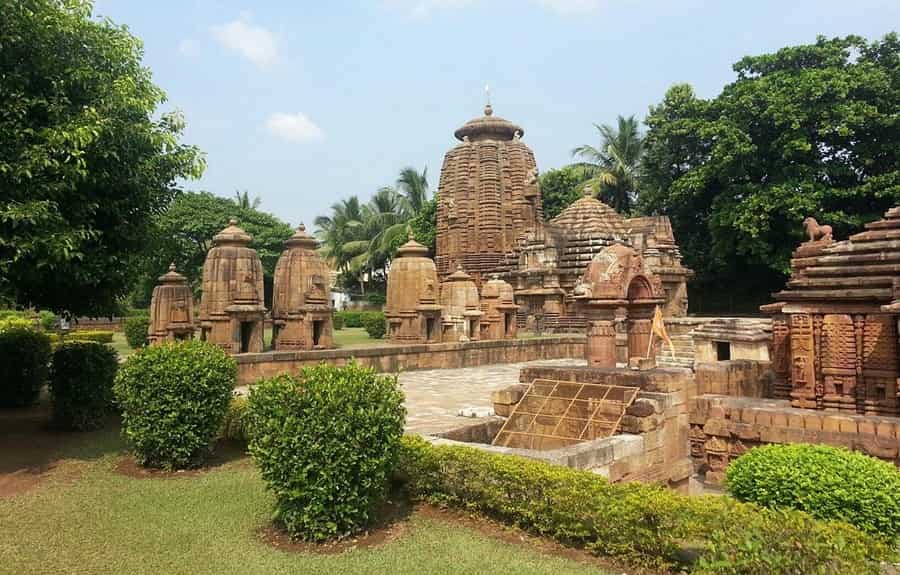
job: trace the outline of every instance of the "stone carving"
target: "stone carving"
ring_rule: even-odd
[[[332,319],[326,279],[329,273],[329,268],[316,252],[317,241],[306,232],[305,227],[302,223],[292,237],[285,242],[285,248],[276,265],[274,277],[272,314],[273,322],[273,343],[276,350],[300,350],[333,348],[332,331]]]
[[[153,290],[150,307],[150,324],[148,330],[148,340],[151,345],[158,343],[192,338],[194,330],[193,307],[193,298],[192,291],[185,277],[177,272],[173,262],[168,272],[159,278],[159,284]]]
[[[478,289],[471,277],[463,270],[461,265],[457,265],[457,270],[452,274],[441,284],[440,293],[440,302],[443,314],[442,319],[442,341],[471,341],[480,339],[481,333],[480,321],[483,314],[480,304]]]
[[[786,377],[793,407],[835,410],[864,414],[899,415],[897,391],[898,365],[897,323],[900,307],[895,302],[895,290],[900,274],[882,263],[900,258],[900,249],[894,240],[900,232],[900,207],[888,210],[883,219],[866,225],[865,231],[855,234],[845,241],[833,242],[831,226],[821,226],[811,217],[804,221],[809,240],[800,245],[794,253],[791,277],[786,289],[775,294],[776,302],[762,307],[763,311],[774,313],[777,320],[773,323],[773,349],[782,351],[790,359]],[[776,378],[780,377],[782,356],[775,355]]]
[[[512,339],[516,337],[517,329],[516,312],[518,308],[515,302],[515,298],[512,286],[495,275],[483,287],[481,293],[481,339]]]
[[[814,242],[822,240],[830,242],[833,238],[832,235],[833,231],[831,225],[821,225],[812,217],[808,217],[804,219],[803,224],[810,242]]]
[[[238,226],[236,219],[231,219],[228,226],[213,238],[213,247],[208,253],[203,269],[202,294],[199,317],[201,324],[201,338],[211,342],[232,353],[259,352],[263,347],[263,318],[265,314],[262,264],[255,250],[249,247],[252,237]]]
[[[385,314],[388,325],[388,339],[394,343],[437,343],[441,341],[441,306],[438,301],[440,296],[437,272],[434,262],[428,256],[428,249],[410,237],[409,241],[399,248],[396,257],[391,264],[388,276],[387,298]]]

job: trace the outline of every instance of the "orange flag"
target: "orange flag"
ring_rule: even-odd
[[[648,352],[647,356],[649,357],[652,349],[652,343],[654,335],[658,337],[663,341],[667,343],[673,358],[675,357],[675,351],[673,343],[668,335],[665,327],[661,309],[657,304],[654,314],[651,327],[651,334],[650,343],[648,347]]]

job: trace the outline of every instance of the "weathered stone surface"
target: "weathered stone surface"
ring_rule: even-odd
[[[153,289],[150,307],[150,322],[148,328],[148,340],[151,345],[167,341],[173,341],[192,338],[194,331],[194,324],[193,311],[194,303],[192,291],[185,277],[177,272],[174,263],[169,266],[169,271],[159,278],[159,284]]]
[[[442,341],[447,342],[479,340],[481,335],[480,321],[483,314],[480,308],[480,300],[477,286],[471,277],[458,265],[457,270],[443,281],[440,288],[440,304],[442,308]]]
[[[286,248],[276,264],[273,289],[273,343],[276,350],[328,349],[333,347],[332,324],[328,281],[330,270],[317,254],[317,241],[306,233],[305,227],[301,224],[297,231],[285,244]]]
[[[441,341],[441,323],[440,286],[434,261],[427,257],[428,249],[411,238],[399,250],[389,269],[385,313],[388,339],[393,343],[436,343]]]
[[[265,314],[262,264],[255,250],[249,247],[252,237],[238,226],[236,220],[231,219],[228,226],[213,238],[213,248],[208,252],[203,270],[202,293],[199,314],[201,329],[201,338],[221,347],[231,353],[261,352],[263,348],[263,319]]]

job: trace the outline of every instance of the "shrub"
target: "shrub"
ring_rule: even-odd
[[[57,319],[54,313],[49,311],[43,310],[38,313],[39,320],[44,331],[49,331],[53,330],[56,325]]]
[[[766,507],[788,507],[805,511],[817,518],[843,520],[867,532],[892,538],[900,535],[900,474],[894,466],[863,454],[829,446],[796,444],[763,446],[753,449],[733,462],[726,471],[726,486],[729,493],[739,500],[757,503]]]
[[[366,298],[369,304],[375,306],[383,306],[386,302],[386,295],[381,293],[371,293],[366,296]]]
[[[334,313],[335,320],[341,322],[343,327],[354,328],[365,328],[365,323],[367,318],[381,317],[385,316],[382,311],[339,311]]]
[[[370,338],[377,339],[382,339],[386,332],[386,321],[383,313],[378,312],[367,316],[363,320],[365,329]]]
[[[41,389],[47,382],[51,352],[50,340],[45,334],[29,327],[13,326],[0,330],[0,407],[18,407],[32,405],[37,399]]]
[[[0,318],[0,333],[13,329],[32,329],[34,325],[33,321],[22,316],[16,315],[7,315],[6,317]]]
[[[248,401],[245,396],[234,396],[230,402],[219,433],[219,437],[228,440],[243,442],[247,442],[247,423]]]
[[[168,469],[190,467],[198,464],[208,452],[222,425],[236,380],[237,368],[235,360],[218,347],[203,341],[188,341],[147,347],[132,355],[119,369],[114,387],[115,396],[123,412],[123,434],[131,442],[138,458],[143,465]]]
[[[147,342],[150,319],[148,315],[136,315],[128,317],[125,321],[123,328],[128,345],[132,348],[135,349],[145,346]]]
[[[672,568],[683,562],[685,542],[700,549],[700,559],[692,566],[695,573],[722,575],[785,573],[816,573],[834,575],[845,573],[878,573],[877,561],[889,557],[885,544],[846,524],[820,522],[803,513],[791,510],[776,512],[721,497],[688,497],[659,486],[635,483],[611,484],[599,475],[515,456],[495,454],[467,447],[432,446],[420,438],[404,437],[397,475],[414,498],[476,511],[566,544],[585,547],[601,555],[615,556],[652,568]],[[732,556],[741,566],[738,570],[728,561]]]
[[[53,354],[50,379],[50,388],[53,400],[53,419],[55,424],[61,428],[81,431],[97,429],[103,426],[106,415],[112,405],[112,388],[118,364],[118,355],[114,350],[100,343],[85,341],[66,343],[58,347]]]
[[[112,342],[115,332],[102,330],[84,330],[69,333],[66,337],[67,340],[93,342],[103,344],[107,344]]]
[[[250,395],[250,426],[249,451],[259,466],[263,477],[276,499],[276,519],[293,537],[316,541],[345,536],[359,529],[369,521],[372,511],[384,498],[390,473],[394,466],[405,419],[402,393],[395,377],[378,375],[374,371],[352,363],[345,367],[322,365],[305,369],[296,377],[284,375],[260,382],[252,388]]]
[[[344,317],[341,313],[337,312],[332,314],[332,321],[334,330],[342,330],[344,326]]]

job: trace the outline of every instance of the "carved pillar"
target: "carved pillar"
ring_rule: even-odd
[[[813,327],[813,341],[814,345],[813,352],[814,376],[814,387],[815,401],[817,409],[824,409],[824,379],[822,371],[822,330],[823,316],[819,314],[812,315]]]
[[[628,358],[640,357],[641,358],[647,357],[650,340],[650,336],[652,320],[648,319],[633,319],[628,322]]]
[[[589,367],[616,368],[616,336],[615,325],[613,321],[594,321],[590,323],[587,334],[587,339],[585,347],[585,356]]]
[[[865,327],[865,316],[861,314],[854,314],[853,321],[855,340],[855,370],[856,374],[855,397],[855,405],[857,413],[865,413],[866,409],[865,405],[867,393],[867,385],[863,377],[863,360]]]
[[[780,315],[773,318],[772,330],[773,334],[770,355],[775,379],[772,394],[775,399],[790,399],[791,379],[790,366],[791,360],[790,337],[790,328],[785,316]]]
[[[812,320],[809,314],[799,313],[790,315],[791,321],[790,333],[791,361],[791,376],[792,388],[790,395],[793,407],[812,408],[816,407],[815,394],[815,371],[813,357],[814,344]]]

